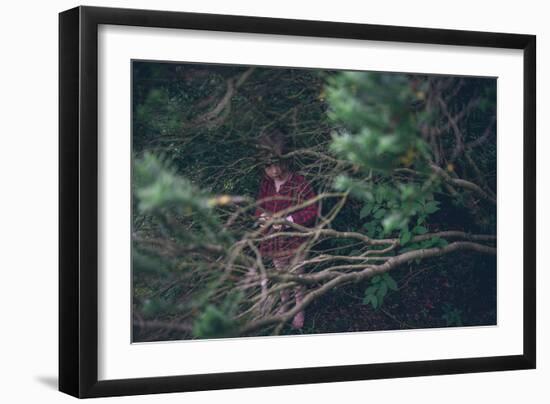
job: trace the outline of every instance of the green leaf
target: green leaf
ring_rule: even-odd
[[[440,203],[436,201],[431,201],[427,203],[425,207],[425,211],[429,214],[431,214],[439,210],[438,204]]]
[[[422,210],[421,204],[418,202],[413,202],[411,206],[411,210],[416,213],[417,212]]]
[[[370,304],[375,308],[377,307],[378,301],[377,297],[373,294],[369,294],[368,296],[367,294],[363,300],[363,303],[367,305]]]
[[[371,297],[374,295],[365,295],[362,302],[363,304],[367,305],[371,303]]]
[[[420,244],[420,248],[430,248],[434,246],[438,242],[439,238],[438,237],[435,237],[428,239],[421,242]]]
[[[444,247],[448,245],[449,244],[447,240],[445,239],[440,239],[438,243],[439,248],[440,247]]]
[[[374,295],[370,295],[371,297],[370,296],[370,301],[374,309],[375,307],[375,310],[378,306],[378,300],[376,296]]]
[[[411,239],[412,238],[412,234],[409,231],[407,227],[406,229],[402,230],[401,233],[400,240],[400,244],[403,246],[408,243]]]
[[[380,287],[377,292],[376,295],[380,301],[382,300],[387,293],[388,289],[388,286],[386,282],[380,282]]]
[[[363,207],[360,212],[360,219],[362,219],[370,214],[372,210],[373,206],[372,204],[366,203]]]
[[[368,287],[365,292],[365,295],[374,295],[378,289],[378,286],[376,285],[372,285]]]
[[[420,235],[424,234],[428,232],[428,229],[426,227],[422,226],[416,226],[413,228],[413,232],[416,234]]]
[[[388,273],[384,273],[384,278],[386,285],[387,283],[388,288],[394,291],[397,291],[398,289],[397,283],[396,282]]]
[[[379,275],[376,275],[372,278],[371,283],[375,284],[381,281],[382,279],[383,278]]]
[[[374,213],[374,218],[378,219],[382,218],[385,214],[386,213],[386,209],[382,209],[384,208],[377,210],[375,214]]]
[[[376,202],[381,203],[385,198],[386,191],[385,188],[381,187],[379,187],[376,189],[375,198]]]
[[[384,297],[386,295],[381,295],[383,296],[377,296],[377,302],[378,308],[382,306],[383,305]]]
[[[370,237],[374,237],[377,231],[377,227],[378,227],[376,222],[369,222],[365,227],[367,230],[367,235]]]

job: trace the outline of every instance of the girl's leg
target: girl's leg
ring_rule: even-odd
[[[282,258],[274,259],[274,264],[276,268],[280,270],[288,268],[293,260],[295,264],[301,262],[302,258],[301,257],[294,257],[298,259],[292,260],[290,257],[286,258]],[[295,315],[293,319],[292,324],[293,328],[301,329],[303,326],[305,318],[305,314],[303,310]],[[297,305],[301,304],[303,297],[303,290],[302,286],[299,286],[294,289],[295,300]],[[282,301],[281,311],[283,311],[286,305],[286,303],[290,297],[290,293],[286,290],[282,290],[280,296],[281,294],[281,303]]]
[[[295,315],[293,319],[292,326],[297,329],[301,329],[303,327],[305,319],[305,313],[303,309]],[[301,304],[303,299],[304,291],[304,287],[300,285],[295,288],[294,292],[296,304],[297,306]],[[299,251],[294,258],[294,263],[297,264],[301,263],[305,259],[305,255],[303,251]],[[299,269],[294,273],[299,274],[303,270]]]
[[[292,326],[295,328],[299,329],[303,327],[305,319],[305,312],[302,310],[295,315],[293,319]],[[296,305],[297,305],[301,304],[303,297],[303,291],[301,286],[300,286],[295,289],[295,295]]]
[[[253,281],[254,279],[257,275],[258,274],[255,268],[249,268],[246,274],[243,278],[243,279],[238,282],[238,288],[243,291],[253,286]]]
[[[284,289],[280,291],[281,305],[279,312],[283,312],[285,308],[286,304],[290,297],[290,294],[288,290]],[[273,261],[275,268],[280,271],[286,269],[288,265],[288,261],[284,258],[274,258]]]

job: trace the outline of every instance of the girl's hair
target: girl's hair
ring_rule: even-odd
[[[258,158],[263,164],[276,163],[287,169],[289,168],[289,161],[282,157],[288,152],[287,147],[287,142],[285,134],[280,129],[270,129],[272,130],[262,132],[258,139],[257,145],[260,150],[258,156]]]
[[[284,134],[278,129],[273,129],[269,131],[265,131],[259,136],[258,140],[258,144],[259,148],[264,150],[264,153],[273,155],[279,157],[287,153],[286,146],[286,139]]]

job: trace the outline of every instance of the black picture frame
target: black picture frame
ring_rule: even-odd
[[[81,6],[59,13],[59,391],[81,398],[298,384],[494,371],[535,368],[536,364],[536,206],[535,137],[536,105],[536,37],[532,35],[404,27],[321,21],[129,9],[90,7]],[[523,50],[523,142],[524,218],[523,241],[523,354],[519,355],[306,368],[110,380],[98,381],[98,76],[98,28],[100,24],[286,35],[448,45],[456,45]]]

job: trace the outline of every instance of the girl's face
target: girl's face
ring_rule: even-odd
[[[273,179],[279,179],[283,178],[286,172],[282,166],[276,163],[272,163],[265,166],[265,172],[267,176]]]

